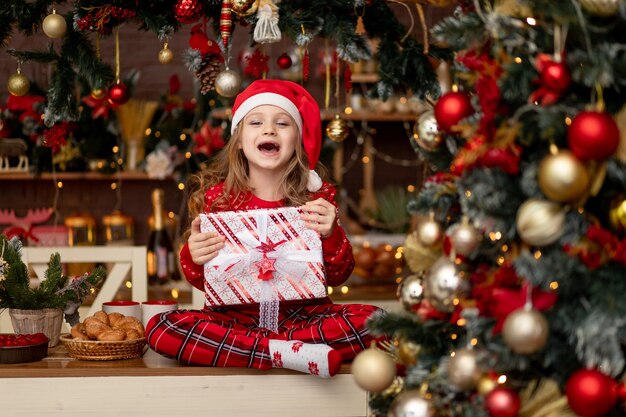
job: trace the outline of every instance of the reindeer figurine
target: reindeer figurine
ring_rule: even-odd
[[[26,154],[27,150],[27,144],[23,139],[15,138],[0,138],[0,173],[5,172],[28,172],[29,166],[29,161]],[[16,166],[12,167],[10,163],[10,158],[18,158],[18,162]]]
[[[67,229],[63,226],[35,226],[33,225],[47,222],[55,211],[51,208],[40,208],[38,209],[28,209],[26,216],[22,217],[17,217],[13,209],[0,209],[0,224],[5,224],[10,225],[1,232],[8,238],[16,236],[23,238],[28,238],[29,242],[36,245],[51,246],[67,246]]]

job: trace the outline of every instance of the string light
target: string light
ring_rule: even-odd
[[[57,188],[59,189],[63,188],[63,183],[62,181],[58,181],[57,184]]]
[[[112,149],[113,153],[118,153],[119,151],[119,146],[116,145],[115,147],[114,145]]]
[[[344,286],[341,287],[341,293],[344,295],[348,294],[349,290],[349,287],[344,285]]]
[[[149,136],[150,135],[152,131],[151,128],[147,128],[145,131],[145,136]]]
[[[531,26],[535,26],[537,24],[536,19],[535,19],[532,17],[527,17],[526,20],[527,24]]]
[[[551,281],[549,285],[550,289],[555,290],[557,290],[559,286],[558,282],[554,281]]]
[[[184,133],[183,133],[179,136],[180,140],[181,141],[185,141],[187,137],[188,136]]]
[[[116,190],[117,188],[117,184],[118,183],[115,182],[111,183],[110,187],[112,190]]]
[[[515,57],[514,60],[515,63],[520,64],[521,64],[523,60],[522,59],[521,57]]]
[[[132,287],[132,282],[129,280],[125,282],[125,284],[126,288],[131,289]]]

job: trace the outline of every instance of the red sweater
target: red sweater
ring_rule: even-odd
[[[328,286],[338,286],[345,282],[350,275],[354,267],[354,259],[351,245],[341,226],[337,222],[331,236],[322,239],[322,250]],[[203,265],[198,265],[193,262],[187,243],[180,252],[180,263],[186,279],[195,287],[204,291],[204,276]],[[243,203],[226,208],[221,211],[236,210],[244,210],[278,208],[284,206],[283,201],[268,201],[262,200],[250,193]],[[205,196],[205,211],[209,213],[211,205],[223,192],[223,182],[208,189]],[[320,191],[314,193],[311,199],[323,198],[336,205],[334,198],[337,190],[329,183],[324,183]]]

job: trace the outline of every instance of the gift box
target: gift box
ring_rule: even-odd
[[[225,246],[218,255],[204,265],[205,285],[205,306],[210,307],[227,305],[260,304],[260,326],[276,331],[279,302],[320,298],[327,296],[321,241],[317,233],[307,228],[300,218],[301,211],[297,208],[280,208],[257,210],[219,212],[200,215],[202,232],[214,231],[226,237]]]

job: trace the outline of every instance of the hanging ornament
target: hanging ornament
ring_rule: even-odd
[[[593,15],[601,17],[608,17],[613,16],[617,14],[619,10],[621,0],[579,0],[581,7],[587,12]]]
[[[404,251],[403,255],[407,265],[412,272],[422,272],[427,270],[439,259],[440,255],[438,248],[432,247],[428,247],[422,244],[417,235],[417,232],[407,234],[404,245]]]
[[[335,142],[340,143],[344,141],[348,137],[349,133],[349,128],[345,120],[343,120],[339,114],[336,114],[334,118],[327,125],[326,130],[326,134],[328,138]]]
[[[467,292],[468,286],[466,281],[463,277],[464,273],[458,270],[456,265],[446,257],[444,256],[433,264],[424,280],[424,296],[432,305],[437,311],[450,313],[454,310],[456,301]]]
[[[440,97],[436,104],[435,103],[434,112],[435,118],[440,129],[448,133],[454,133],[453,128],[463,119],[469,116],[474,112],[469,98],[466,94],[459,92],[449,92]]]
[[[160,50],[158,54],[158,59],[160,63],[165,65],[169,64],[173,61],[174,55],[171,49],[168,48],[168,42],[164,42],[163,49]]]
[[[418,222],[415,232],[418,239],[423,245],[429,247],[433,247],[440,243],[443,236],[442,226],[435,219],[434,212],[430,212],[428,219]]]
[[[227,68],[223,71],[219,73],[215,79],[215,88],[218,94],[224,97],[232,97],[236,95],[240,90],[242,81],[240,76],[238,73]]]
[[[286,53],[284,53],[279,56],[277,60],[277,64],[279,68],[285,70],[289,69],[292,65],[292,60],[290,56]]]
[[[430,402],[424,398],[420,390],[414,389],[402,392],[394,399],[389,407],[387,417],[431,417],[436,413]]]
[[[232,12],[241,17],[249,16],[256,12],[258,7],[258,0],[233,0],[231,6]]]
[[[623,232],[626,231],[626,198],[624,198],[624,195],[619,195],[611,201],[609,208],[609,220],[611,225],[613,229],[619,232]]]
[[[470,224],[467,216],[463,216],[461,223],[456,224],[451,227],[448,232],[450,239],[450,241],[456,255],[467,256],[474,252],[478,247],[482,239],[481,233],[471,224]]]
[[[519,396],[516,391],[505,387],[497,387],[489,392],[485,398],[485,408],[491,417],[515,417],[517,416],[521,406],[521,401]]]
[[[98,100],[102,100],[106,95],[106,89],[96,88],[92,90],[90,94],[93,99]]]
[[[508,315],[504,322],[502,334],[505,342],[514,352],[524,355],[529,355],[537,352],[543,349],[546,344],[549,332],[549,326],[545,317],[538,311],[530,307],[524,307],[514,311]]]
[[[19,97],[23,96],[29,92],[30,86],[30,81],[26,76],[21,73],[21,69],[19,63],[18,65],[17,72],[9,77],[7,81],[7,89],[11,95]]]
[[[401,339],[398,342],[396,351],[397,355],[397,359],[400,364],[407,366],[414,366],[417,362],[422,346],[412,341]]]
[[[260,0],[257,12],[257,22],[253,34],[253,38],[255,42],[260,44],[277,42],[281,40],[281,32],[278,26],[279,15],[278,14],[278,7],[270,0]]]
[[[364,390],[370,392],[381,392],[391,385],[396,375],[396,365],[390,356],[378,349],[372,347],[360,352],[354,359],[351,366],[351,371],[357,385]]]
[[[107,97],[110,103],[118,105],[122,105],[128,101],[130,97],[130,94],[127,86],[120,82],[118,82],[109,87],[107,93]]]
[[[550,199],[557,202],[573,202],[578,200],[584,195],[588,188],[589,184],[589,176],[586,167],[574,155],[570,150],[555,150],[554,152],[543,158],[539,166],[538,175],[538,181],[541,191]]]
[[[447,369],[448,371],[448,378],[451,383],[461,390],[470,390],[475,388],[482,374],[477,358],[477,354],[474,350],[465,348],[456,351],[449,361]]]
[[[495,389],[498,385],[496,378],[489,374],[484,374],[479,380],[476,387],[478,393],[484,395],[488,394],[490,392]]]
[[[203,13],[202,5],[199,0],[178,0],[174,7],[174,16],[180,23],[185,24],[189,24],[199,20]]]
[[[357,13],[357,7],[355,3],[355,13],[357,16],[357,21],[355,30],[355,34],[361,36],[366,34],[365,25],[364,27],[363,17],[365,12],[365,8],[363,7],[361,14]]]
[[[567,135],[569,147],[577,158],[583,161],[592,160],[604,160],[610,157],[617,150],[620,140],[620,131],[614,119],[609,113],[592,111],[584,111],[575,116],[568,130]]]
[[[583,417],[596,417],[604,414],[610,411],[614,406],[617,400],[616,383],[612,378],[594,369],[583,369],[577,371],[571,375],[565,386],[565,392],[569,406],[574,412]]]
[[[561,236],[563,232],[565,223],[565,212],[559,204],[549,201],[534,199],[529,199],[519,207],[516,218],[516,225],[518,233],[522,240],[532,246],[547,246],[557,241]]]
[[[222,39],[222,43],[225,50],[227,50],[231,35],[232,25],[232,0],[222,0],[222,3],[220,15],[220,34]]]
[[[396,295],[403,308],[408,311],[414,311],[423,299],[424,293],[423,279],[421,275],[417,274],[406,276],[399,284],[396,291]]]
[[[436,151],[441,145],[443,141],[434,113],[430,110],[429,110],[421,114],[414,126],[413,138],[420,148],[427,151]]]
[[[63,37],[66,33],[67,25],[65,20],[63,16],[57,14],[54,8],[52,12],[53,13],[45,17],[42,24],[42,29],[45,34],[49,37],[54,39]]]
[[[569,87],[571,80],[571,76],[569,70],[564,62],[562,62],[561,55],[556,54],[557,60],[554,56],[546,54],[539,54],[535,60],[535,65],[539,74],[539,79],[535,81],[539,84],[539,88],[531,94],[529,101],[532,103],[539,103],[543,105],[549,105],[554,104]]]

